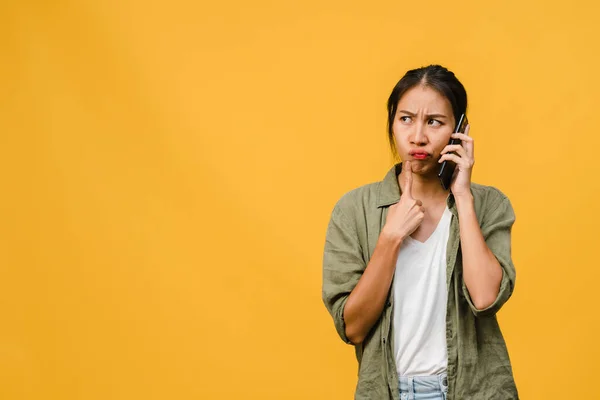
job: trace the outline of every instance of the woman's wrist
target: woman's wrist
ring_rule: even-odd
[[[465,207],[474,206],[474,198],[471,192],[468,193],[463,195],[454,195],[454,198],[456,203],[457,209],[463,208]]]
[[[384,226],[380,235],[379,240],[384,246],[391,246],[395,248],[399,248],[404,240],[404,237],[396,232],[392,233],[387,231]]]
[[[469,193],[469,194],[462,196],[455,197],[455,201],[459,219],[461,222],[461,227],[463,226],[462,222],[465,222],[472,217],[475,218],[475,209],[474,200],[473,196]]]

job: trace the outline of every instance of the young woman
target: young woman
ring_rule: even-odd
[[[474,141],[467,133],[453,133],[457,121],[467,108],[467,95],[465,89],[452,72],[439,65],[432,65],[407,72],[394,88],[388,100],[388,134],[392,152],[402,160],[391,168],[382,181],[366,184],[344,194],[334,206],[327,229],[323,261],[323,300],[343,341],[354,346],[359,365],[355,399],[451,399],[502,400],[519,399],[506,346],[495,314],[512,294],[515,283],[515,270],[511,257],[511,229],[516,218],[509,199],[496,188],[470,182],[474,160]],[[456,168],[449,190],[443,188],[436,174],[444,159],[456,164]],[[460,139],[461,145],[448,145],[451,138]]]

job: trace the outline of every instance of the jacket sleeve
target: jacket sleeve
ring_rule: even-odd
[[[343,341],[348,344],[353,344],[346,335],[345,324],[343,316],[344,308],[350,293],[357,284],[366,266],[356,231],[348,221],[338,202],[332,211],[326,234],[323,259],[322,282],[322,299],[333,321],[338,334]]]
[[[481,228],[483,236],[487,245],[495,256],[499,263],[502,269],[502,278],[498,295],[493,303],[484,309],[477,309],[473,303],[463,278],[462,283],[463,293],[472,311],[476,317],[492,316],[496,314],[504,304],[511,296],[513,292],[515,284],[516,274],[511,255],[511,233],[512,227],[515,221],[515,214],[509,199],[500,193],[500,199],[487,209],[482,221]]]

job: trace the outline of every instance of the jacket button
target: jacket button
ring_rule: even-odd
[[[387,303],[387,307],[390,307],[391,306],[391,302],[388,301]]]

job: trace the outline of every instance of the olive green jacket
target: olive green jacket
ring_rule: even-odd
[[[453,214],[447,248],[447,280],[448,297],[446,317],[446,331],[448,358],[448,400],[504,400],[519,399],[506,345],[495,314],[512,294],[515,283],[515,270],[511,257],[511,229],[515,219],[514,211],[508,198],[496,188],[473,183],[471,187],[476,213],[485,241],[500,263],[503,273],[499,294],[493,304],[482,310],[475,308],[463,279],[458,216],[454,196],[448,196],[447,205]],[[326,234],[323,261],[322,299],[332,317],[338,334],[345,343],[352,344],[346,335],[343,310],[349,295],[358,282],[370,259],[385,221],[389,206],[399,201],[401,193],[397,179],[401,169],[401,162],[390,169],[382,181],[367,184],[345,193],[333,207]],[[391,326],[394,290],[390,290],[381,315],[362,343],[354,345],[358,366],[358,379],[354,399],[399,399],[399,380],[394,359]]]

